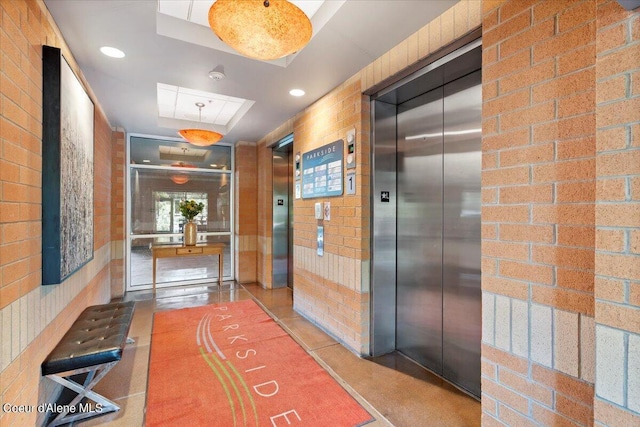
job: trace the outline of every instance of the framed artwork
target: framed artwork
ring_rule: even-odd
[[[80,81],[73,72],[58,48],[43,45],[43,134],[42,155],[43,159],[42,178],[42,268],[44,285],[61,283],[93,258],[94,216],[94,105]]]

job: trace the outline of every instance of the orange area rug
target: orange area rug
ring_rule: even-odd
[[[146,409],[146,426],[168,426],[273,427],[288,426],[349,427],[360,426],[373,421],[372,416],[365,410],[310,356],[252,300],[246,300],[157,313],[154,315]]]

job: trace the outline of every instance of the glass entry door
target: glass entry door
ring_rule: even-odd
[[[196,147],[177,139],[164,139],[130,134],[128,147],[129,153],[128,184],[127,290],[151,289],[152,283],[152,245],[182,244],[185,219],[180,213],[179,205],[182,200],[193,200],[204,204],[204,210],[195,219],[197,226],[199,243],[223,243],[225,247],[224,253],[223,280],[232,280],[234,269],[231,208],[232,200],[233,160],[231,146],[220,143],[210,147]],[[218,281],[218,256],[195,256],[193,257],[167,258],[159,259],[157,265],[157,287]]]

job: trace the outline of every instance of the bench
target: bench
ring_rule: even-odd
[[[42,364],[42,374],[77,394],[68,405],[63,405],[58,414],[48,425],[55,426],[119,410],[121,408],[110,400],[92,390],[95,385],[114,367],[121,358],[124,347],[128,340],[128,334],[135,306],[135,302],[117,302],[107,304],[91,306],[84,310]],[[92,406],[83,401],[86,398],[96,403]]]

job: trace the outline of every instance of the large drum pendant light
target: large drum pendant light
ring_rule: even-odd
[[[284,0],[217,0],[210,8],[208,17],[210,26],[217,36],[224,42],[243,55],[254,59],[265,60],[272,60],[281,58],[296,52],[303,48],[311,40],[312,28],[310,20],[302,10],[288,1]]]

